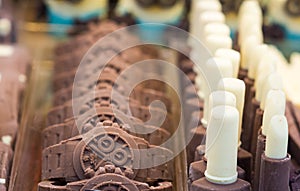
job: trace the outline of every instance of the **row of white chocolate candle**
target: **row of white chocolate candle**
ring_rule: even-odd
[[[213,183],[224,184],[228,184],[237,181],[237,151],[240,141],[245,94],[245,83],[241,80],[237,79],[239,68],[248,69],[248,77],[255,80],[256,95],[255,98],[261,103],[260,106],[264,111],[262,133],[267,136],[265,156],[272,158],[279,159],[286,157],[287,153],[287,148],[288,132],[287,121],[284,115],[285,107],[285,95],[282,91],[282,85],[281,78],[276,72],[276,64],[277,60],[268,50],[268,46],[263,44],[262,25],[262,14],[258,2],[253,0],[246,0],[241,6],[239,14],[239,44],[241,48],[241,62],[239,52],[232,50],[232,41],[230,37],[230,29],[225,23],[225,17],[221,11],[221,6],[218,0],[199,0],[193,2],[191,14],[191,34],[203,44],[213,56],[211,59],[205,60],[200,52],[203,48],[199,43],[195,43],[194,39],[189,39],[188,43],[192,47],[191,58],[197,61],[194,69],[197,74],[196,84],[200,90],[199,95],[204,101],[204,114],[201,121],[203,126],[207,126],[206,147],[207,169],[205,173],[206,178]]]

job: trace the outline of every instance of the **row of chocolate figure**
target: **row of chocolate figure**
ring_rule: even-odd
[[[120,75],[134,63],[148,59],[158,58],[159,54],[154,47],[136,46],[122,51],[122,46],[134,41],[138,42],[138,38],[126,32],[121,35],[112,33],[122,27],[111,21],[104,21],[99,24],[90,24],[87,31],[57,46],[56,50],[53,85],[54,92],[53,107],[48,114],[47,124],[42,134],[44,142],[42,156],[42,180],[38,186],[39,191],[70,190],[128,190],[132,191],[145,190],[156,190],[169,191],[173,190],[174,171],[174,163],[171,159],[172,151],[160,145],[166,141],[171,135],[172,118],[171,120],[172,105],[169,98],[165,96],[166,86],[155,81],[146,81],[132,88],[129,81],[130,76],[136,78],[145,75],[145,71],[136,68],[130,72],[129,76]],[[155,100],[161,100],[166,106],[166,111],[154,106],[149,110],[149,104]],[[150,122],[146,123],[150,118],[155,117],[154,121],[159,121],[161,116],[166,116],[160,128]],[[96,43],[97,39],[103,39],[103,43]],[[111,32],[109,39],[103,37]],[[95,42],[96,44],[88,51],[87,51]],[[133,90],[129,95],[127,90]]]
[[[193,191],[216,190],[252,190],[256,191],[299,190],[299,173],[296,169],[300,161],[299,154],[299,145],[296,137],[299,133],[298,121],[295,107],[287,101],[283,88],[282,78],[276,70],[276,65],[280,63],[280,58],[272,50],[269,45],[263,43],[262,21],[262,11],[257,1],[249,0],[243,2],[239,10],[237,38],[233,41],[230,37],[230,29],[225,23],[225,18],[221,10],[221,4],[217,1],[200,1],[195,4],[190,14],[191,26],[190,31],[202,44],[196,42],[192,39],[187,40],[190,51],[190,58],[179,56],[180,67],[194,83],[194,86],[186,86],[183,92],[186,103],[185,121],[187,135],[193,137],[187,148],[187,162],[189,166],[189,188]],[[210,59],[203,59],[203,45],[210,55]],[[191,121],[200,119],[197,127],[189,125]],[[193,89],[197,89],[197,94],[193,94]],[[289,148],[290,154],[286,153]]]

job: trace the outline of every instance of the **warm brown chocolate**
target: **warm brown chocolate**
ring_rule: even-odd
[[[105,122],[98,125],[94,131],[89,132],[89,136],[77,136],[47,148],[43,150],[43,161],[42,179],[63,179],[67,181],[76,181],[92,177],[96,174],[100,167],[111,163],[117,166],[130,168],[132,165],[141,160],[153,163],[151,166],[155,166],[158,160],[164,160],[171,156],[172,152],[169,150],[164,148],[151,145],[145,140],[128,134],[119,127],[117,123],[109,123]],[[144,169],[133,169],[135,180],[145,182],[160,180],[172,180],[172,161],[160,166]],[[133,152],[133,149],[142,149],[155,148],[156,152],[150,155],[145,152]],[[117,151],[124,153],[117,156]]]
[[[197,180],[203,178],[201,177],[205,177],[205,173],[207,165],[207,162],[205,158],[202,160],[191,163],[189,170],[189,179],[191,183]],[[245,180],[245,172],[242,168],[238,166],[237,169],[238,174],[238,178]]]
[[[247,75],[248,73],[248,69],[240,68],[239,71],[238,75],[238,79],[243,80],[249,75]]]
[[[244,168],[245,174],[245,180],[250,182],[252,177],[252,162],[253,164],[252,160],[253,160],[251,153],[250,153],[247,151],[241,148],[239,148],[238,151],[238,155],[237,162],[238,166],[240,166],[243,170]]]
[[[245,103],[243,113],[242,129],[241,140],[242,144],[241,147],[246,150],[250,152],[252,135],[254,116],[255,118],[255,112],[253,115],[252,108],[252,99],[254,98],[255,94],[255,89],[253,88],[254,84],[254,80],[249,78],[250,77],[246,77],[244,80],[246,86],[245,97]]]
[[[259,102],[257,102],[254,98],[252,101],[253,106],[252,107],[252,112],[257,107],[256,111],[255,112],[255,116],[253,124],[252,134],[252,138],[251,151],[249,151],[253,154],[253,158],[257,157],[256,156],[257,150],[257,138],[259,134],[259,131],[261,128],[263,117],[264,110],[263,112],[263,110],[259,108]]]
[[[289,189],[289,185],[290,165],[291,159],[290,155],[283,159],[273,159],[269,158],[263,153],[261,157],[260,179],[259,186],[259,190],[262,191],[288,191]]]
[[[225,185],[219,184],[215,184],[208,181],[206,181],[208,180],[204,177],[200,179],[195,181],[192,183],[190,191],[251,191],[251,187],[250,183],[246,182],[246,181],[239,179],[234,183]]]
[[[252,186],[254,190],[258,190],[261,179],[260,173],[261,169],[261,157],[265,150],[266,138],[265,136],[261,134],[261,130],[258,136],[257,143],[257,148],[255,161],[254,166],[254,176]]]
[[[300,109],[293,105],[291,102],[287,102],[286,113],[289,129],[289,144],[288,148],[289,152],[292,156],[293,159],[299,164],[300,164],[300,121]]]

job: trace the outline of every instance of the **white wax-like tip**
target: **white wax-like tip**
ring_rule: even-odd
[[[253,20],[253,13],[251,18],[249,15],[249,19],[244,21],[244,25],[241,25],[239,29],[238,41],[239,45],[242,45],[247,37],[253,35],[257,36],[257,38],[261,39],[262,42],[263,40],[263,35],[262,28],[261,24],[257,23],[260,21]]]
[[[249,61],[251,61],[249,49],[250,50],[254,49],[252,48],[254,47],[260,44],[261,44],[261,42],[259,38],[255,35],[250,35],[252,36],[247,37],[243,43],[241,45],[241,67],[247,69],[248,69],[249,65],[250,65]]]
[[[246,0],[244,1],[243,1],[239,9],[239,14],[242,14],[243,12],[255,9],[260,9],[260,6],[258,1],[256,0]]]
[[[229,36],[219,35],[212,35],[214,34],[207,36],[205,39],[205,43],[209,51],[214,55],[217,49],[222,48],[228,48],[228,49],[232,48],[232,40]]]
[[[283,159],[287,156],[288,138],[288,123],[286,117],[283,115],[277,115],[273,117],[272,118],[270,124],[269,130],[268,130],[266,138],[266,148],[265,153],[268,158],[275,159]]]
[[[223,23],[208,23],[208,24],[204,26],[204,36],[209,36],[211,34],[221,35],[230,36],[230,30],[229,26]]]
[[[262,133],[263,135],[267,135],[268,129],[270,126],[270,122],[273,116],[278,115],[283,115],[285,114],[286,102],[286,97],[283,91],[281,90],[270,90],[267,95],[265,108],[263,116],[262,129]]]
[[[254,79],[256,78],[258,65],[263,56],[267,53],[269,49],[268,45],[264,44],[256,46],[254,46],[252,50],[251,48],[249,54],[250,56],[248,58],[249,60],[247,61],[249,65],[248,76],[249,78]]]
[[[209,96],[212,91],[214,91],[218,90],[218,85],[219,81],[223,78],[228,78],[233,76],[233,73],[232,64],[229,59],[221,58],[212,58],[207,61],[206,65],[207,71],[205,75],[206,91],[204,95],[207,97],[204,100],[204,105],[207,106],[209,105]],[[204,121],[208,121],[209,117],[209,111],[210,113],[209,107],[204,107],[203,116]]]
[[[199,25],[203,27],[207,24],[215,22],[221,23],[225,23],[225,16],[222,12],[218,11],[206,11],[201,14],[200,15],[198,19],[199,19],[201,25]]]
[[[220,57],[229,59],[230,60],[231,60],[233,67],[233,77],[236,78],[238,77],[238,74],[240,65],[240,61],[241,57],[239,52],[232,49],[220,48],[219,50],[218,48],[215,54],[216,57]]]
[[[277,73],[273,73],[268,76],[268,77],[265,81],[262,88],[262,94],[260,107],[263,111],[265,109],[265,105],[268,92],[271,90],[283,90],[283,82],[281,76]]]
[[[230,92],[226,91],[222,91],[218,90],[213,92],[209,95],[208,114],[209,115],[208,119],[210,119],[211,115],[211,112],[213,108],[217,106],[224,105],[235,107],[236,107],[236,99],[235,95]]]
[[[254,17],[254,15],[260,18],[261,18],[261,24],[262,22],[262,12],[261,8],[259,4],[256,0],[246,0],[248,1],[243,1],[239,9],[238,16],[238,21],[239,27],[242,23],[242,18],[243,18],[245,14],[252,14]]]
[[[196,38],[202,42],[205,41],[204,31],[203,33],[203,31],[205,26],[210,23],[225,23],[225,17],[223,13],[218,11],[207,11],[202,13],[201,13],[197,20],[198,20],[196,29],[195,30],[195,34]]]
[[[205,77],[209,87],[210,87],[212,93],[212,91],[214,91],[218,90],[218,86],[219,82],[222,78],[232,78],[233,76],[233,66],[230,60],[226,58],[217,57],[213,57],[208,60],[206,64],[206,70]]]
[[[256,79],[254,83],[255,90],[256,90],[255,94],[255,98],[257,101],[261,101],[262,94],[262,90],[264,82],[265,82],[267,77],[272,73],[276,72],[276,69],[277,67],[275,63],[270,61],[269,57],[267,56],[262,59],[258,67],[258,71],[256,75]]]
[[[204,0],[202,1],[198,1],[194,3],[192,3],[196,6],[192,6],[191,14],[190,18],[191,24],[191,31],[190,29],[191,34],[195,34],[195,28],[199,26],[198,23],[199,22],[198,17],[199,19],[200,14],[206,11],[217,11],[221,12],[222,7],[219,1],[208,0]]]
[[[208,181],[219,184],[229,184],[235,182],[237,179],[237,150],[238,134],[239,114],[236,108],[231,106],[218,106],[213,108],[211,115],[211,119],[207,130],[206,139],[207,165],[207,170],[205,171],[205,175]]]
[[[239,113],[239,130],[238,135],[239,145],[241,144],[240,139],[241,132],[242,128],[242,121],[244,105],[245,93],[245,85],[244,81],[238,79],[232,78],[225,78],[219,81],[219,90],[223,90],[228,91],[232,93],[236,96],[236,106]]]

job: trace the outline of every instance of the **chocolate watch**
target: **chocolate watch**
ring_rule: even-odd
[[[44,180],[49,180],[62,179],[68,182],[76,181],[93,177],[100,167],[110,163],[120,168],[124,171],[127,169],[133,169],[132,179],[143,182],[152,182],[158,180],[172,180],[171,174],[172,166],[172,161],[170,161],[172,154],[172,152],[165,148],[151,145],[143,139],[131,135],[119,128],[117,123],[109,124],[102,123],[98,125],[98,127],[86,134],[77,136],[44,149],[42,155],[43,155],[42,178]],[[160,161],[169,161],[162,165],[157,166]],[[145,165],[152,167],[143,169],[138,168]],[[153,151],[149,150],[148,149],[153,148]]]
[[[99,107],[93,108],[86,112],[82,115],[78,117],[73,117],[68,119],[63,123],[52,125],[44,129],[42,133],[44,142],[44,148],[58,143],[69,138],[85,133],[96,127],[98,123],[108,120],[112,122],[116,122],[124,126],[131,127],[126,130],[130,134],[146,139],[151,144],[158,145],[164,142],[170,137],[170,133],[166,130],[162,128],[158,128],[154,126],[149,125],[145,125],[142,121],[136,118],[128,116],[123,112],[118,110],[114,110],[110,107],[104,106],[103,105]],[[160,115],[152,115],[155,117],[160,117]]]
[[[173,191],[173,186],[171,182],[159,182],[154,186],[149,186],[149,184],[136,181],[132,179],[133,170],[128,169],[124,172],[119,168],[112,165],[105,165],[104,167],[100,167],[98,171],[96,172],[94,177],[80,181],[78,181],[61,185],[61,183],[56,181],[43,181],[38,184],[38,191],[92,191],[109,190],[132,191]]]

